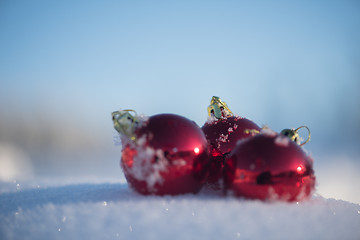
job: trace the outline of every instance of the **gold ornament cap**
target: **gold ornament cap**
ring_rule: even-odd
[[[208,107],[208,113],[209,117],[214,117],[218,119],[225,118],[233,116],[233,115],[232,111],[228,108],[227,104],[220,99],[220,97],[214,96],[213,96]]]
[[[139,122],[138,117],[136,111],[129,109],[125,109],[127,110],[114,111],[112,114],[112,119],[114,124],[114,128],[122,135],[124,135],[132,139],[133,140],[135,140],[135,135],[134,133],[137,126]]]

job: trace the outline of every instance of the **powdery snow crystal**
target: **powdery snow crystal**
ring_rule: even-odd
[[[229,141],[228,139],[229,135],[227,135],[221,134],[218,139],[216,139],[217,144],[217,148],[220,149],[221,147],[221,143],[225,143]]]
[[[275,137],[277,134],[275,131],[269,128],[263,128],[260,133],[261,134],[262,134],[269,137]]]
[[[227,135],[221,134],[217,140],[219,142],[225,142],[223,143],[228,142],[229,135]]]
[[[218,121],[218,119],[214,116],[208,116],[206,123],[208,124],[212,124]]]
[[[289,145],[290,139],[290,138],[281,134],[279,134],[274,140],[274,141],[277,146],[286,147]]]
[[[146,181],[149,189],[152,189],[155,185],[157,183],[161,184],[163,181],[161,174],[161,172],[167,171],[168,162],[164,155],[163,151],[160,149],[156,150],[148,146],[144,148],[139,146],[137,149],[137,155],[134,156],[133,166],[130,170],[132,174],[136,179]],[[153,162],[154,158],[157,158],[156,162]]]
[[[113,142],[115,146],[121,146],[122,144],[121,137],[120,139],[120,134],[118,132],[114,132],[113,137]]]
[[[133,166],[129,170],[134,177],[139,180],[146,182],[149,189],[153,189],[156,183],[162,183],[163,179],[160,173],[162,171],[166,171],[168,162],[167,161],[162,150],[160,149],[156,149],[146,146],[147,137],[148,136],[144,135],[136,139],[136,143],[132,142],[132,147],[136,149],[137,154],[133,158]],[[157,161],[153,162],[156,157]]]
[[[136,139],[136,145],[140,147],[146,146],[145,145],[147,141],[147,139],[146,135],[144,135]]]

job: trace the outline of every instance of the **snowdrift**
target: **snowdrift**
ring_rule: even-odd
[[[175,196],[142,196],[129,189],[126,183],[111,183],[61,184],[57,180],[57,184],[31,183],[25,186],[15,182],[10,183],[6,182],[1,183],[0,204],[0,239],[173,239],[259,239],[263,238],[270,239],[360,239],[360,205],[340,200],[328,199],[315,195],[308,201],[291,203],[283,202],[267,202],[241,199],[203,191],[196,195],[190,194]]]

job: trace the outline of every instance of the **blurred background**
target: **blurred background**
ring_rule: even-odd
[[[360,148],[360,2],[355,0],[316,1],[182,1],[19,1],[1,0],[0,5],[0,180],[4,182],[15,181],[27,181],[43,178],[53,178],[71,182],[75,177],[114,179],[124,179],[119,164],[121,148],[116,142],[116,134],[111,122],[111,112],[123,108],[129,108],[143,114],[174,113],[190,118],[201,127],[207,118],[207,107],[213,95],[221,97],[235,114],[251,119],[261,126],[266,125],[276,131],[306,125],[311,129],[312,139],[304,148],[314,159],[318,193],[322,195],[360,203]]]

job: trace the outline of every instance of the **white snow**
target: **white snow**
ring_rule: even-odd
[[[0,187],[7,190],[0,193],[0,239],[173,239],[259,239],[263,238],[270,239],[360,239],[360,205],[340,200],[328,199],[315,195],[309,201],[292,203],[282,202],[266,202],[240,199],[203,191],[196,195],[190,194],[178,196],[142,196],[130,190],[122,177],[121,181],[109,183],[100,181],[91,183],[76,182],[72,184],[59,185],[60,178],[56,184],[51,184],[45,179],[25,183],[7,182],[1,182]]]
[[[206,123],[208,124],[212,124],[218,121],[220,119],[218,119],[214,116],[208,116]]]
[[[215,140],[218,142],[223,142],[224,143],[229,141],[229,135],[228,134],[224,135],[225,134],[220,134],[219,138]]]
[[[260,133],[261,134],[262,134],[269,137],[275,137],[277,134],[275,131],[267,127],[264,128],[263,127]]]
[[[275,139],[274,141],[277,146],[286,147],[289,145],[290,139],[290,138],[281,134],[279,134]]]
[[[141,180],[145,180],[149,189],[152,189],[156,183],[162,183],[163,179],[160,172],[166,172],[167,170],[168,161],[166,159],[162,150],[158,149],[156,150],[152,148],[147,146],[143,148],[143,146],[139,146],[136,148],[138,153],[134,156],[133,167],[128,169],[136,179]],[[158,161],[154,164],[152,160],[157,155]]]

